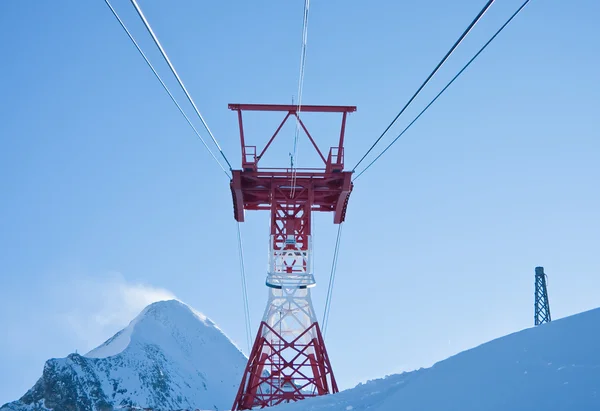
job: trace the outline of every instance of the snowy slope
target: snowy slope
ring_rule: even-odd
[[[361,410],[382,411],[570,411],[600,411],[600,309],[596,309],[534,328],[525,330],[490,342],[437,363],[433,367],[369,382],[338,394],[307,400],[301,403],[288,404],[275,407],[273,411],[357,411]]]
[[[48,360],[45,366],[43,375],[33,388],[18,401],[2,406],[1,411],[15,410],[24,411],[52,409],[59,410],[89,410],[117,408],[121,406],[136,406],[164,410],[188,409],[221,410],[229,408],[235,395],[246,361],[242,353],[208,318],[176,300],[153,303],[148,307],[123,330],[85,356],[72,354],[65,358]]]
[[[274,407],[273,411],[393,411],[397,410],[408,411],[585,411],[600,410],[600,308],[535,328],[522,331],[490,342],[452,357],[429,368],[368,382],[341,393]],[[131,406],[152,408],[158,410],[227,410],[232,403],[246,360],[242,354],[209,319],[176,300],[151,304],[126,328],[85,356],[73,354],[66,358],[48,360],[42,378],[21,400],[3,406],[0,411],[69,410],[110,410]]]

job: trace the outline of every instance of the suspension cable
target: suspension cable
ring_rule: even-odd
[[[309,14],[310,0],[305,0],[303,21],[302,40],[300,64],[298,87],[298,95],[297,113],[300,113],[302,105],[302,100],[304,77],[306,61],[307,38],[308,32],[308,18]],[[294,168],[295,161],[294,160],[297,153],[297,146],[299,135],[299,121],[297,118],[296,123],[296,129],[294,137],[293,154],[292,153],[291,164],[292,168]]]
[[[301,112],[302,104],[303,87],[306,61],[307,38],[308,34],[308,20],[310,4],[310,0],[305,0],[304,5],[302,40],[299,75],[298,86],[298,101],[296,115],[296,120],[293,145],[293,151],[290,157],[290,163],[292,175],[292,186],[290,196],[292,199],[295,192],[296,174],[297,176],[296,168],[298,149],[298,142],[300,130],[300,123],[299,116]]]
[[[400,111],[367,151],[352,169],[353,173],[356,169],[385,135],[414,100],[420,93],[447,60],[468,34],[480,20],[495,0],[489,0],[472,21],[466,29],[430,74]]]
[[[176,78],[181,88],[184,92],[189,102],[190,102],[199,118],[225,161],[229,167],[229,170],[232,171],[232,167],[229,161],[225,155],[221,147],[211,131],[199,110],[172,63],[167,54],[142,11],[136,0],[130,0],[136,10],[138,15],[143,22],[147,30],[153,39],[161,54]]]
[[[231,177],[225,168],[218,159],[208,145],[191,121],[175,98],[154,67],[133,36],[108,0],[105,0],[105,2],[118,22],[126,33],[136,48],[139,53],[169,96],[189,125],[213,158],[229,179]]]
[[[246,280],[244,259],[242,238],[240,224],[238,221],[237,224],[238,252],[239,258],[241,280],[242,293],[244,308],[245,323],[246,333],[246,337],[248,349],[248,356],[251,352],[251,328],[249,308],[247,288],[247,284]]]
[[[322,334],[324,339],[327,331],[328,321],[331,305],[333,291],[335,279],[339,253],[343,224],[344,223],[340,223],[338,227],[338,231],[334,251],[329,282],[323,317],[322,326]]]
[[[479,50],[457,74],[452,79],[435,97],[416,117],[388,146],[355,177],[354,176],[353,181],[357,179],[375,163],[398,139],[416,122],[454,82],[488,46],[504,29],[523,9],[531,0],[526,0],[511,16]]]

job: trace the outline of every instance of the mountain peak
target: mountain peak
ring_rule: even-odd
[[[191,316],[208,326],[215,326],[215,323],[202,313],[196,310],[184,303],[176,299],[172,299],[168,300],[158,301],[147,306],[132,322],[136,322],[145,317],[152,317],[156,319],[162,319],[167,318],[171,320],[185,316]]]
[[[139,407],[160,410],[167,409],[223,409],[229,407],[238,385],[246,362],[244,355],[215,324],[203,314],[177,300],[155,302],[148,306],[126,327],[104,343],[84,356],[73,354],[65,358],[53,359],[46,362],[42,376],[35,386],[18,401],[8,404],[0,410],[27,411],[53,409],[75,409],[88,411],[109,407]]]
[[[153,303],[148,306],[122,330],[102,344],[84,356],[92,358],[107,358],[123,352],[132,342],[153,343],[158,343],[161,338],[168,334],[184,336],[188,334],[196,336],[212,332],[225,336],[215,323],[203,314],[178,300],[173,299]],[[211,328],[213,331],[206,330]]]

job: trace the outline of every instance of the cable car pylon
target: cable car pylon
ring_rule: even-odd
[[[242,170],[232,170],[231,187],[235,220],[243,223],[245,210],[264,210],[270,212],[269,258],[266,285],[268,289],[268,302],[253,345],[232,410],[262,408],[315,396],[339,392],[311,299],[310,288],[316,285],[313,270],[313,253],[311,225],[312,212],[332,212],[334,225],[344,222],[349,197],[352,190],[351,171],[344,171],[344,139],[347,114],[356,111],[356,106],[301,106],[302,113],[341,113],[342,119],[338,146],[330,148],[325,157],[299,116],[299,106],[291,105],[230,104],[229,109],[237,112],[239,125],[242,155]],[[295,117],[322,161],[322,167],[309,169],[293,168],[265,168],[258,165],[289,117]],[[246,145],[242,116],[243,111],[281,112],[287,114],[261,151],[255,146]]]

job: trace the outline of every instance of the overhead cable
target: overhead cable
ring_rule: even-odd
[[[391,147],[430,107],[470,65],[504,29],[523,9],[531,0],[526,0],[511,16],[479,50],[457,74],[452,79],[436,96],[416,117],[386,148],[353,179],[354,182],[357,179],[367,170]]]
[[[248,349],[248,356],[251,352],[251,328],[248,297],[246,277],[245,272],[245,266],[244,259],[242,238],[240,224],[241,223],[237,222],[237,227],[238,249],[240,269],[241,278],[242,294],[244,309],[245,323],[246,333],[246,337]]]
[[[143,51],[113,7],[108,0],[104,0],[111,11],[113,15],[119,23],[128,36],[155,76],[185,119],[196,135],[222,170],[226,174],[229,179],[231,176],[215,155],[199,132],[193,124],[173,95]]]
[[[180,86],[205,128],[227,164],[231,172],[232,167],[221,147],[211,131],[199,110],[172,63],[158,38],[152,29],[149,22],[146,18],[136,0],[130,0],[136,10],[138,15],[160,51],[162,56],[176,78]]]
[[[353,166],[353,173],[356,169],[368,155],[400,117],[429,82],[447,60],[468,34],[480,20],[495,0],[488,0],[488,1],[478,14],[472,21],[467,28],[458,39],[417,90],[405,105],[367,151],[354,167]]]
[[[299,114],[301,110],[304,78],[306,59],[307,40],[308,30],[308,18],[309,14],[310,0],[305,0],[304,7],[303,23],[302,38],[301,53],[298,86],[298,95],[297,113]],[[294,167],[294,160],[297,153],[297,145],[299,134],[299,121],[297,118],[296,123],[296,127],[291,165]]]
[[[290,158],[292,177],[292,187],[290,197],[293,198],[295,191],[296,175],[298,148],[298,142],[300,130],[300,121],[299,116],[301,112],[302,104],[303,87],[306,61],[306,55],[308,31],[308,21],[310,4],[310,0],[305,0],[304,5],[303,23],[302,38],[301,53],[298,86],[298,101],[296,115],[296,125],[294,135],[293,150]]]
[[[339,223],[338,229],[331,269],[329,282],[323,317],[322,326],[322,334],[324,339],[327,331],[328,321],[331,305],[332,297],[334,286],[338,260],[341,238],[342,233],[343,223]]]

